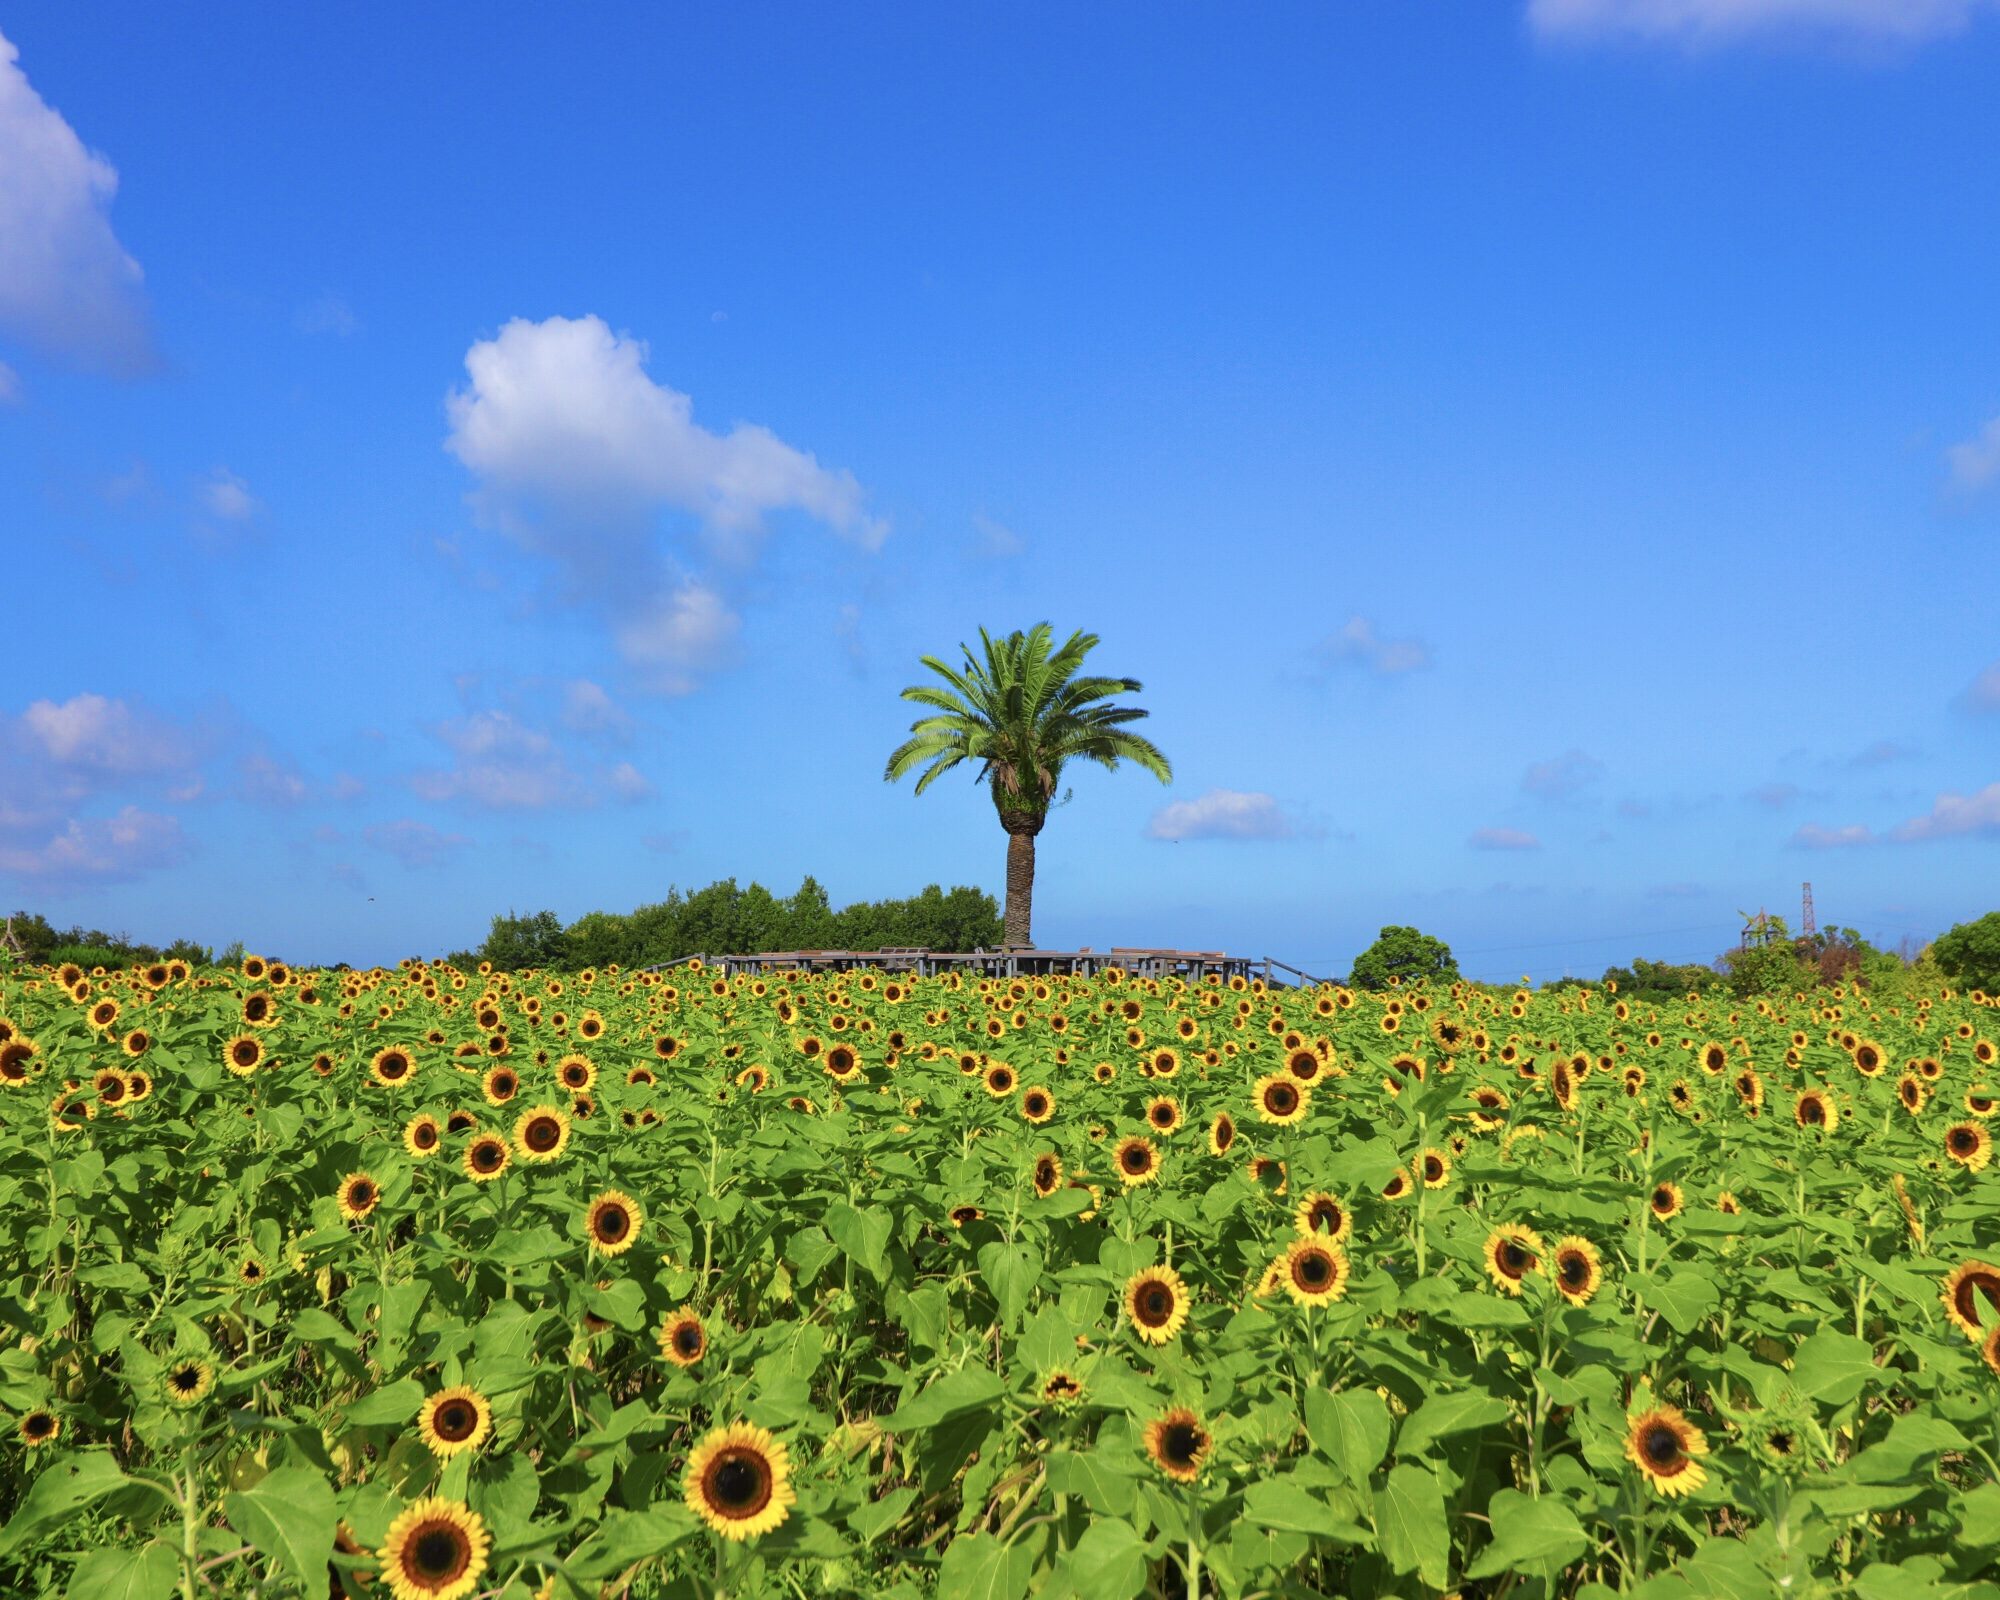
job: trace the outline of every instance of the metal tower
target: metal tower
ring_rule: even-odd
[[[1804,937],[1811,938],[1816,936],[1816,923],[1811,882],[1803,883],[1801,932]]]

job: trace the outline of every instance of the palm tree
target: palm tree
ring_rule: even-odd
[[[1121,760],[1131,760],[1166,784],[1172,777],[1169,761],[1153,744],[1121,726],[1149,715],[1137,707],[1097,704],[1118,693],[1140,691],[1138,680],[1078,675],[1086,655],[1101,641],[1079,630],[1053,654],[1051,626],[1041,623],[997,640],[981,629],[983,662],[963,643],[964,664],[956,671],[930,655],[920,659],[944,684],[918,684],[901,690],[902,698],[936,710],[912,725],[912,736],[889,757],[884,776],[892,782],[928,762],[914,792],[920,794],[937,778],[968,759],[981,762],[975,779],[986,782],[1008,840],[1004,936],[1007,947],[1029,947],[1036,836],[1043,827],[1065,762],[1086,758],[1114,771]]]

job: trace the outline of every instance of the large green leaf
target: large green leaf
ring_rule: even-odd
[[[1129,1600],[1145,1587],[1149,1573],[1145,1542],[1129,1523],[1119,1518],[1104,1517],[1093,1520],[1068,1556],[1068,1574],[1079,1595],[1094,1600]]]
[[[1503,1422],[1510,1416],[1508,1405],[1493,1396],[1479,1391],[1460,1391],[1432,1395],[1404,1423],[1397,1440],[1398,1455],[1415,1455],[1437,1439]]]
[[[1314,1388],[1305,1394],[1304,1411],[1307,1432],[1316,1449],[1327,1458],[1352,1485],[1364,1485],[1387,1451],[1392,1425],[1386,1402],[1372,1390],[1347,1390],[1332,1392]]]
[[[1550,1495],[1536,1498],[1511,1488],[1497,1490],[1487,1508],[1492,1541],[1464,1575],[1477,1579],[1515,1570],[1531,1576],[1566,1565],[1590,1546],[1591,1539],[1573,1510]]]
[[[1039,1253],[1027,1246],[995,1241],[982,1247],[978,1253],[980,1273],[996,1300],[1003,1325],[1010,1328],[1018,1322],[1041,1276],[1042,1262]]]
[[[1008,1544],[984,1533],[959,1535],[948,1545],[938,1571],[937,1594],[959,1600],[1023,1600],[1035,1568],[1036,1550],[1028,1541]]]
[[[119,1468],[107,1450],[87,1450],[56,1459],[35,1478],[0,1535],[0,1554],[10,1553],[69,1519],[75,1512],[134,1484]]]
[[[1794,1359],[1793,1378],[1798,1389],[1812,1397],[1838,1406],[1854,1398],[1870,1382],[1881,1374],[1873,1359],[1873,1346],[1856,1336],[1828,1329],[1811,1335],[1799,1348]]]
[[[284,1467],[272,1472],[251,1487],[224,1495],[224,1511],[231,1525],[263,1554],[276,1560],[309,1591],[323,1584],[334,1541],[336,1515],[334,1490],[319,1473],[308,1468]]]
[[[1420,1466],[1400,1461],[1389,1473],[1386,1484],[1375,1493],[1375,1520],[1378,1546],[1394,1572],[1416,1571],[1425,1583],[1442,1590],[1449,1577],[1449,1541],[1442,1488],[1434,1474]]]
[[[178,1586],[182,1568],[178,1552],[165,1542],[156,1539],[135,1550],[102,1547],[88,1551],[77,1564],[66,1591],[67,1600],[165,1600]]]

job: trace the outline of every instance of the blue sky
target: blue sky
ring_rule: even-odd
[[[1040,619],[1102,635],[1094,666],[1138,679],[1176,781],[1088,769],[1042,836],[1035,931],[1042,943],[1217,946],[1339,972],[1385,922],[1446,937],[1476,977],[1589,973],[1636,955],[1706,960],[1758,905],[1790,914],[1810,878],[1821,917],[1891,944],[1991,910],[2000,832],[2000,317],[2000,168],[1990,159],[2000,8],[1977,0],[1526,0],[1450,10],[1395,5],[862,7],[207,6],[0,2],[0,483],[10,667],[0,697],[0,900],[71,920],[322,960],[378,961],[476,943],[494,910],[621,908],[730,874],[787,892],[809,871],[841,902],[966,881],[1001,891],[1005,836],[969,778],[915,797],[880,780],[922,654]]]

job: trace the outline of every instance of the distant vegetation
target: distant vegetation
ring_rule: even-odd
[[[973,887],[927,885],[916,897],[854,903],[835,910],[817,879],[807,876],[793,895],[782,899],[754,880],[746,889],[733,876],[686,894],[673,887],[664,900],[624,913],[593,911],[566,925],[553,911],[496,915],[486,940],[477,950],[458,952],[448,959],[467,970],[485,960],[499,970],[653,965],[689,955],[808,949],[876,950],[893,946],[957,952],[999,945],[1003,930],[995,897]]]
[[[60,930],[38,913],[15,911],[7,921],[8,945],[19,959],[29,964],[59,965],[71,962],[86,969],[95,966],[114,968],[180,958],[194,965],[210,964],[213,956],[209,948],[184,938],[160,947],[132,940],[123,933],[114,934],[80,925]]]

